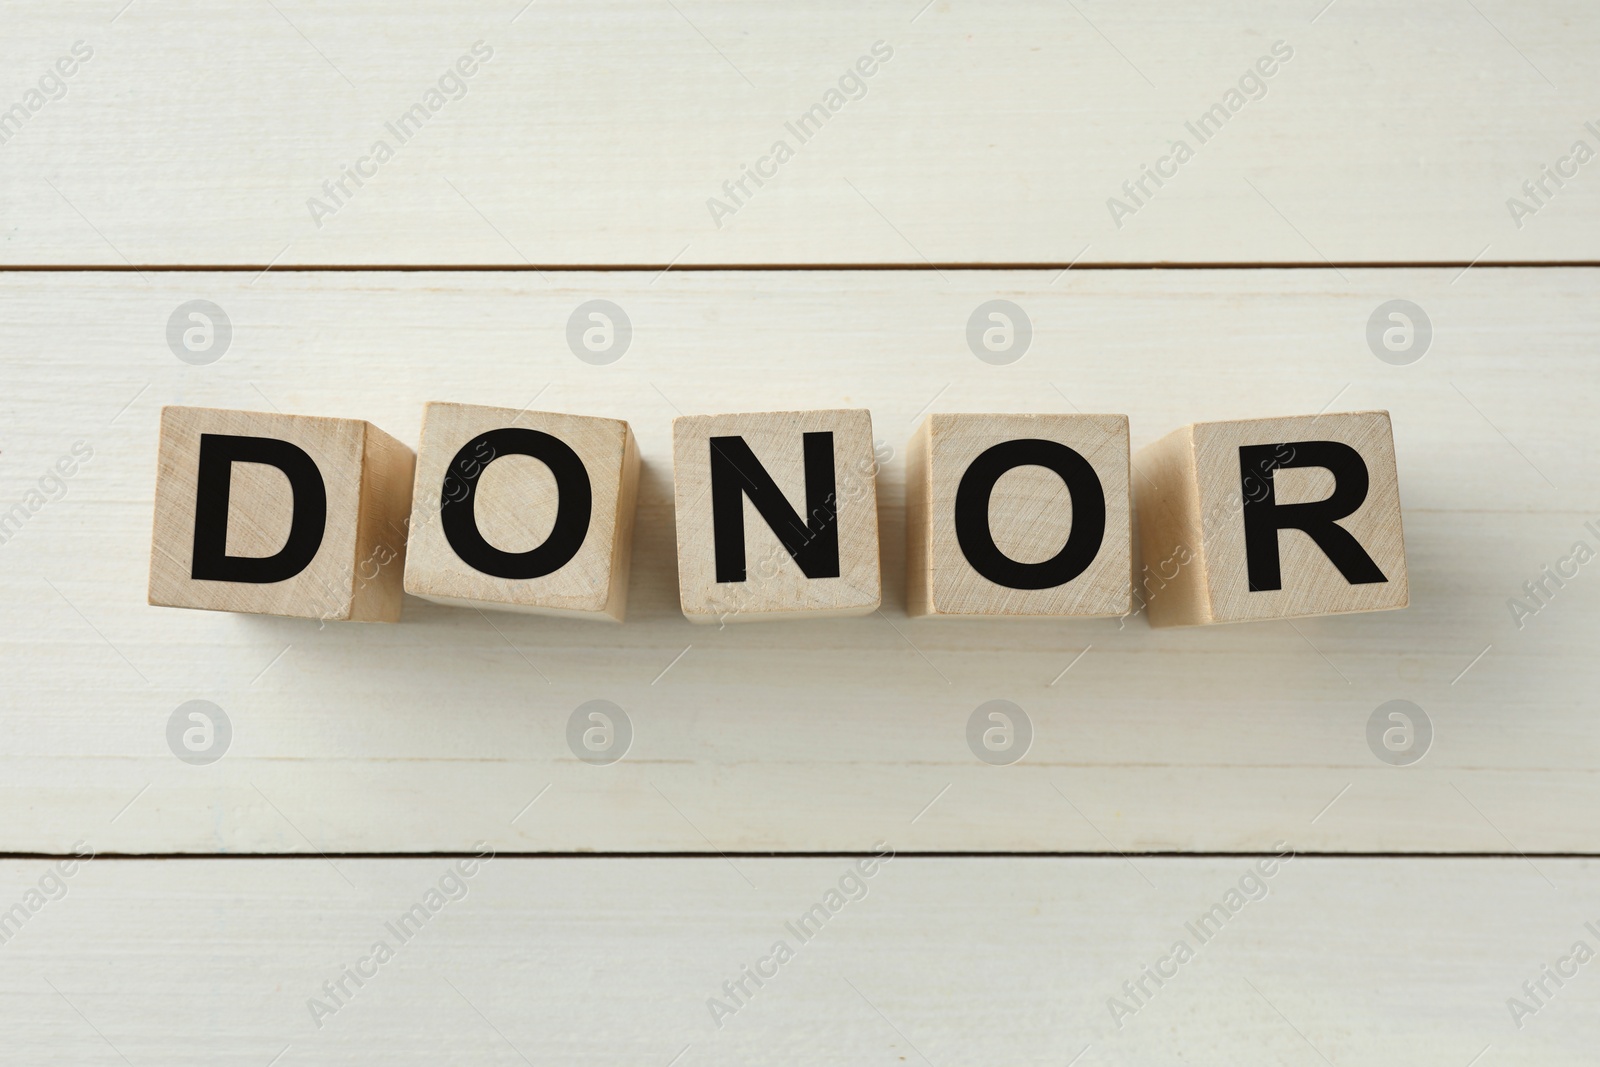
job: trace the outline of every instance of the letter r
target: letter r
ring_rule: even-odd
[[[1369,477],[1366,463],[1354,448],[1337,440],[1239,446],[1243,519],[1249,592],[1281,590],[1282,586],[1278,531],[1297,528],[1311,538],[1350,585],[1386,583],[1387,577],[1351,533],[1337,523],[1359,509],[1368,495]],[[1274,470],[1293,467],[1322,467],[1334,475],[1335,483],[1332,493],[1322,501],[1285,505],[1275,502]]]

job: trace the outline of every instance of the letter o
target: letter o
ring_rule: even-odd
[[[537,578],[553,573],[571,561],[583,545],[590,525],[593,503],[591,482],[581,459],[569,445],[554,436],[528,428],[508,427],[488,431],[465,444],[451,461],[441,497],[440,516],[441,529],[455,553],[472,568],[492,576],[516,580]],[[506,455],[527,455],[544,463],[555,477],[559,500],[554,526],[544,543],[524,553],[507,552],[490,545],[479,530],[475,516],[475,496],[479,478],[490,463]],[[449,474],[453,474],[465,491],[452,500]],[[486,445],[492,458],[481,465],[474,457]]]
[[[962,476],[955,496],[954,521],[958,544],[969,564],[983,577],[1006,588],[1033,590],[1052,588],[1076,579],[1093,562],[1103,541],[1106,522],[1106,504],[1103,487],[1094,469],[1082,455],[1060,442],[1037,439],[1017,439],[994,445],[974,459]],[[989,525],[988,512],[992,492],[1000,477],[1018,466],[1040,466],[1062,477],[1072,500],[1072,524],[1066,543],[1053,558],[1037,563],[1022,563],[1005,556],[996,545]]]

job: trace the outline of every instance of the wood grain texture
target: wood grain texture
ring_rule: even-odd
[[[266,614],[320,620],[395,622],[399,619],[414,455],[408,447],[364,420],[191,407],[169,406],[162,411],[159,450],[153,481],[155,495],[148,590],[150,605]],[[196,564],[204,558],[197,529],[203,482],[202,443],[208,436],[220,442],[240,438],[285,443],[303,468],[304,492],[317,495],[320,508],[302,498],[278,460],[225,459],[226,492],[203,490],[208,502],[225,501],[217,528],[223,535],[216,554],[262,561],[289,553],[288,576],[266,582],[197,576]],[[299,524],[309,535],[301,552],[292,526]]]
[[[970,413],[928,415],[907,446],[906,565],[907,613],[913,617],[980,617],[1122,616],[1132,611],[1132,559],[1127,416],[1118,415],[1008,415]],[[1039,590],[999,584],[975,569],[958,537],[955,514],[959,491],[974,461],[994,448],[1019,441],[1046,441],[1068,447],[1089,467],[1100,502],[1101,533],[1082,572]],[[991,485],[986,508],[988,541],[1005,560],[1036,566],[1068,552],[1079,522],[1074,497],[1061,473],[1037,464],[1012,465]]]
[[[686,618],[699,624],[853,617],[876,612],[882,599],[875,455],[870,411],[857,409],[759,412],[679,417],[673,421],[673,489],[680,602]],[[742,565],[724,574],[717,548],[719,535],[743,547]],[[727,516],[719,515],[715,504],[720,491],[739,508]],[[802,569],[790,548],[806,556],[812,572]]]
[[[1404,608],[1408,602],[1406,556],[1391,423],[1388,412],[1375,410],[1194,424],[1175,431],[1141,451],[1137,493],[1144,564],[1136,578],[1138,593],[1153,626],[1196,625],[1281,619]],[[1307,518],[1262,537],[1255,552],[1273,561],[1256,589],[1247,541],[1245,513],[1254,506],[1295,508],[1324,503]],[[1353,462],[1320,454],[1330,445],[1343,449]],[[1250,462],[1245,449],[1268,449]]]
[[[1,947],[0,995],[8,1023],[0,1063],[135,1063],[304,1067],[348,1063],[741,1064],[803,1060],[808,1063],[1077,1063],[1084,1067],[1183,1062],[1459,1067],[1470,1062],[1561,1067],[1590,1064],[1600,1035],[1600,961],[1573,968],[1574,943],[1598,944],[1600,864],[1585,860],[1349,859],[928,859],[899,855],[861,878],[854,858],[489,860],[419,859],[92,861],[65,880],[66,895],[44,905]],[[1570,974],[1518,1028],[1506,1003],[1548,965]],[[18,901],[50,871],[40,860],[0,864],[0,902]],[[1114,1018],[1107,1003],[1139,980],[1149,994],[1132,1014]],[[322,987],[360,965],[368,976],[335,1003]],[[734,1004],[723,984],[742,980],[748,995],[716,1025],[707,1001]],[[837,902],[806,941],[789,927]],[[1208,914],[1218,929],[1203,942],[1188,929]],[[421,908],[403,943],[389,928]],[[1174,966],[1172,948],[1183,940],[1194,953]],[[780,940],[793,951],[781,966],[770,962]],[[380,940],[394,948],[387,962],[371,962]],[[312,998],[336,1009],[313,1022]],[[1146,967],[1170,975],[1159,987],[1143,975]],[[765,969],[760,987],[742,975]]]
[[[60,850],[89,835],[106,851],[464,850],[482,836],[525,850],[866,849],[878,824],[901,819],[905,850],[1237,850],[1289,839],[1312,851],[1590,851],[1600,830],[1600,740],[1595,729],[1600,578],[1572,546],[1596,543],[1600,486],[1592,341],[1600,332],[1600,270],[1053,272],[642,274],[227,274],[5,275],[7,388],[0,391],[0,762],[0,847]],[[1186,423],[1328,408],[1392,412],[1413,599],[1407,611],[1156,632],[1144,620],[923,622],[904,618],[904,440],[928,411],[1127,412],[1135,449]],[[618,629],[408,602],[400,626],[365,627],[151,608],[144,603],[159,408],[175,403],[364,418],[414,444],[427,400],[521,406],[628,419],[643,459],[628,623]],[[670,463],[672,417],[691,410],[754,410],[865,406],[884,450],[879,489],[885,587],[881,616],[766,626],[691,627],[678,607]],[[232,348],[209,367],[184,364],[165,343],[168,316],[197,295],[216,301],[234,321]],[[1017,363],[997,367],[974,356],[964,332],[971,309],[998,296],[1015,301],[1033,321],[1033,345]],[[1365,341],[1373,309],[1400,295],[1424,306],[1434,325],[1431,349],[1410,367],[1382,362]],[[965,742],[972,711],[996,698],[1014,702],[1032,721],[1031,749],[1010,767],[980,762]],[[566,346],[572,310],[600,296],[627,309],[633,344],[617,363],[591,366]],[[164,733],[175,708],[210,699],[232,719],[232,747],[209,767],[176,760]],[[1368,720],[1391,699],[1412,700],[1432,721],[1431,750],[1410,767],[1383,763],[1368,745]],[[613,701],[631,720],[631,748],[609,767],[579,761],[566,740],[572,712],[594,699]],[[53,474],[77,441],[88,454],[70,478]]]
[[[424,416],[409,531],[405,592],[435,602],[567,617],[622,621],[625,613],[639,467],[638,448],[629,425],[621,420],[450,403],[429,403]],[[573,552],[564,562],[540,562],[553,570],[529,578],[507,577],[473,567],[453,547],[440,522],[443,508],[465,506],[470,496],[474,528],[488,547],[513,556],[548,551],[558,524],[582,523]],[[564,447],[566,457],[577,462],[588,495],[587,512],[577,513],[578,502],[564,498],[552,467],[535,456],[499,449],[488,436],[506,429],[529,431],[553,439],[554,444],[510,447]]]
[[[12,264],[421,265],[1162,263],[1528,262],[1600,258],[1600,179],[1573,160],[1575,141],[1598,149],[1600,24],[1587,0],[1276,3],[1222,0],[1176,11],[1158,0],[1116,3],[827,2],[790,7],[703,0],[672,6],[644,0],[536,3],[478,0],[441,6],[281,0],[226,8],[50,4],[12,11],[0,49],[1,107],[23,105],[24,115],[1,128],[0,199],[7,207],[0,262]]]
[[[411,502],[411,491],[416,457],[411,447],[371,424],[364,425],[359,508],[356,518],[356,553],[353,563],[354,590],[350,612],[351,620],[376,621],[398,621],[401,614],[406,541],[405,528]]]

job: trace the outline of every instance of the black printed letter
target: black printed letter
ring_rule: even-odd
[[[958,543],[969,564],[982,576],[1006,588],[1034,590],[1056,587],[1077,578],[1092,563],[1102,544],[1106,521],[1106,502],[1101,482],[1093,468],[1082,455],[1062,443],[1038,439],[1020,439],[999,443],[980,454],[963,473],[955,498],[954,521]],[[1038,563],[1022,563],[1005,556],[996,545],[989,526],[989,503],[994,486],[1005,473],[1018,466],[1040,466],[1057,474],[1068,488],[1072,509],[1070,534],[1061,550],[1052,558]]]
[[[446,538],[458,557],[478,571],[503,579],[537,579],[560,569],[575,557],[583,544],[591,522],[592,487],[582,460],[568,444],[549,434],[526,428],[509,427],[488,431],[462,446],[448,467],[441,498],[440,523]],[[558,495],[557,513],[552,530],[543,544],[522,553],[507,552],[490,545],[480,532],[475,517],[475,499],[478,480],[489,464],[502,455],[527,455],[544,463],[555,478]]]
[[[320,548],[326,526],[327,506],[325,483],[314,461],[304,450],[289,442],[270,438],[202,433],[200,442],[191,572],[192,579],[258,584],[276,583],[295,577],[311,563]],[[272,556],[250,557],[227,555],[226,545],[232,466],[236,463],[255,463],[275,467],[288,478],[293,500],[289,535],[283,547]]]
[[[1370,482],[1367,467],[1359,452],[1345,443],[1330,441],[1310,441],[1239,447],[1248,586],[1251,592],[1282,589],[1278,537],[1280,529],[1300,529],[1312,539],[1350,584],[1375,584],[1388,580],[1360,543],[1336,521],[1354,513],[1366,499]],[[1282,467],[1324,467],[1335,476],[1334,490],[1325,500],[1282,506],[1275,502],[1274,471]]]
[[[716,578],[718,583],[746,581],[743,499],[747,496],[808,579],[840,577],[841,569],[835,494],[833,439],[832,432],[808,432],[803,435],[804,463],[807,519],[802,520],[741,436],[710,437],[710,469]]]

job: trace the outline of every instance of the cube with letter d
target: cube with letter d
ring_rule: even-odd
[[[1135,488],[1143,562],[1135,581],[1135,596],[1147,604],[1152,626],[1190,625],[1287,618],[1403,608],[1408,604],[1408,585],[1394,443],[1389,415],[1385,410],[1192,424],[1175,431],[1138,453]]]
[[[148,596],[150,604],[334,620],[399,621],[414,454],[408,447],[364,420],[170,406],[162,409]]]
[[[404,589],[413,595],[448,604],[620,622],[624,618],[640,457],[633,433],[627,422],[608,418],[436,402],[427,404],[417,465]]]
[[[678,417],[673,423],[674,477],[679,582],[682,611],[693,622],[709,622],[860,615],[875,611],[882,600],[875,481],[877,467],[869,412],[859,408]]]

